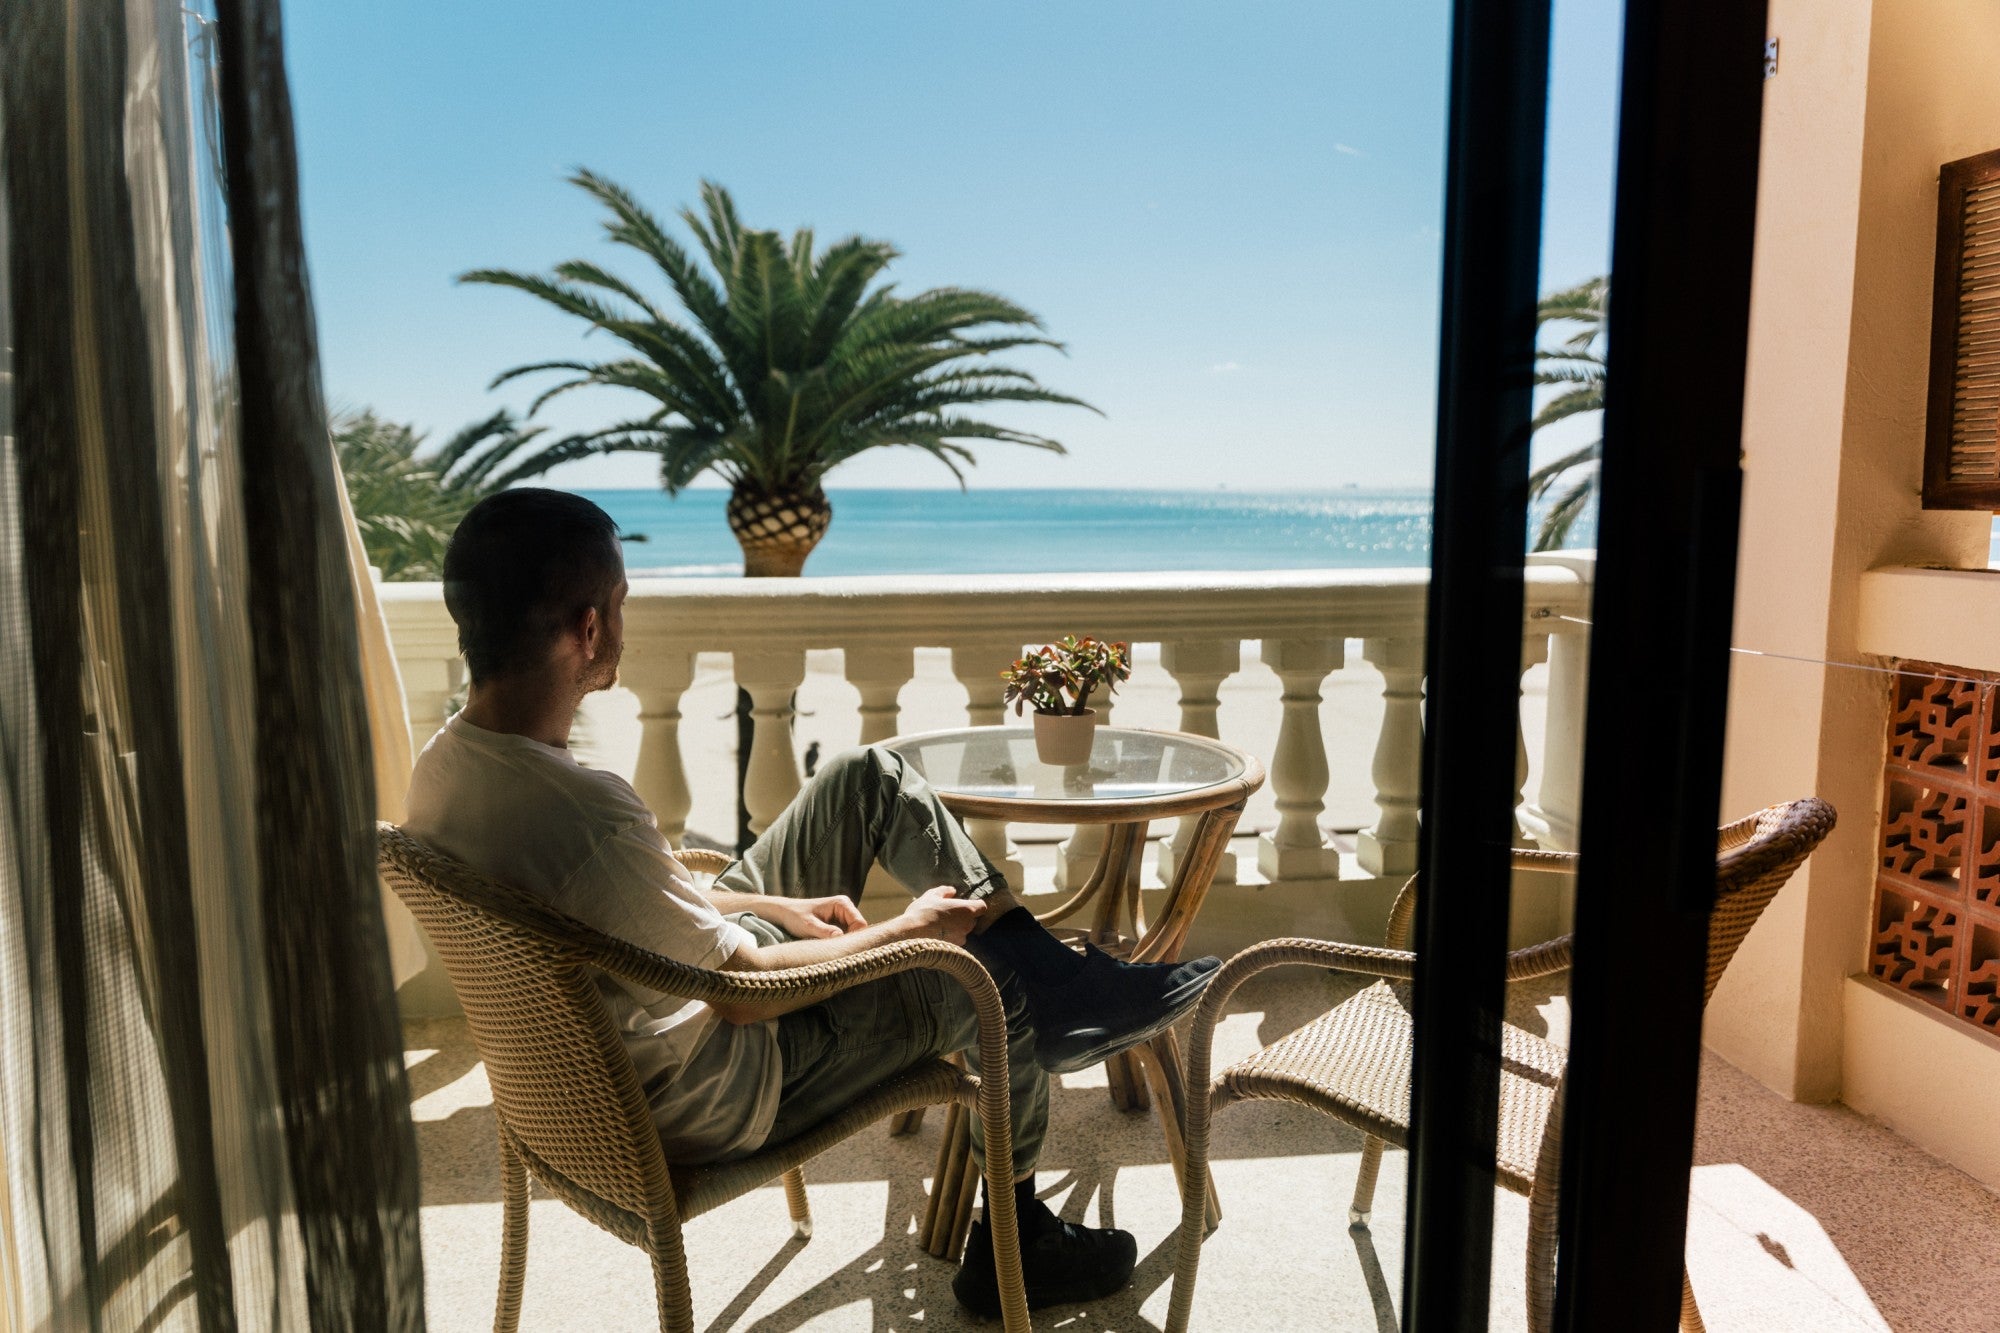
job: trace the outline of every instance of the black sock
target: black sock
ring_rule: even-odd
[[[1005,964],[1023,984],[1032,999],[1037,989],[1061,984],[1074,976],[1083,965],[1083,957],[1049,932],[1026,907],[1016,907],[997,918],[983,931],[968,938],[967,947],[977,957],[990,957]]]

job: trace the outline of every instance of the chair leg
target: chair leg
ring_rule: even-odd
[[[1530,1194],[1526,1255],[1527,1333],[1548,1333],[1552,1330],[1556,1276],[1557,1210],[1557,1191],[1552,1184],[1538,1178]]]
[[[955,1102],[949,1107],[933,1175],[933,1182],[919,1230],[919,1245],[935,1257],[956,1261],[960,1255],[950,1246],[957,1214],[958,1194],[962,1186],[966,1163],[970,1161],[969,1112]]]
[[[647,1239],[655,1279],[659,1318],[662,1333],[695,1333],[695,1327],[684,1247],[679,1227],[674,1224],[654,1228]]]
[[[1705,1326],[1697,1306],[1688,1273],[1684,1266],[1680,1326],[1680,1333],[1705,1333]]]
[[[919,1107],[897,1113],[889,1120],[889,1133],[891,1137],[900,1137],[916,1133],[923,1124],[926,1108]]]
[[[519,1324],[524,1284],[529,1221],[528,1206],[529,1185],[525,1165],[503,1130],[498,1133],[503,1210],[503,1224],[500,1277],[494,1324],[495,1333],[516,1333]]]
[[[1179,1229],[1175,1272],[1165,1333],[1187,1333],[1202,1247],[1208,1231],[1208,1212],[1211,1195],[1208,1146],[1212,1108],[1206,1085],[1206,1060],[1199,1072],[1204,1081],[1198,1090],[1191,1085],[1186,1118],[1183,1124],[1182,1218]]]
[[[783,1182],[795,1238],[804,1240],[811,1238],[813,1227],[802,1169],[795,1167],[784,1173]]]
[[[1371,1135],[1366,1137],[1357,1174],[1356,1186],[1349,1212],[1350,1229],[1367,1229],[1372,1213],[1372,1206],[1385,1145],[1384,1141]]]
[[[1147,1080],[1153,1087],[1167,1150],[1178,1184],[1185,1188],[1187,1166],[1183,1127],[1185,1122],[1187,1099],[1181,1068],[1181,1052],[1177,1037],[1171,1029],[1142,1048],[1139,1063]],[[1211,1233],[1220,1225],[1222,1214],[1212,1178],[1207,1183],[1206,1230]]]
[[[950,1231],[945,1239],[944,1258],[955,1262],[963,1255],[981,1186],[981,1174],[972,1155],[969,1132],[964,1151],[963,1171]]]

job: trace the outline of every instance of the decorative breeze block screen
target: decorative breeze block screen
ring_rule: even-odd
[[[1870,963],[1872,975],[1989,1032],[2000,1032],[2000,677],[1921,663],[1902,663],[1896,676],[1889,728]]]
[[[1926,509],[2000,509],[2000,150],[1950,163],[1941,168],[1923,496]]]

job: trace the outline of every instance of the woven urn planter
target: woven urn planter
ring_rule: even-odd
[[[739,488],[733,492],[726,511],[727,522],[744,552],[747,577],[799,577],[807,558],[827,531],[833,510],[823,491],[816,489],[808,493],[765,493]]]
[[[1052,766],[1069,767],[1087,763],[1091,755],[1097,723],[1097,710],[1085,708],[1080,714],[1034,712],[1033,723],[1038,757],[1044,763]]]

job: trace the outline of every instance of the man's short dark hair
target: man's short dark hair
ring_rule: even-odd
[[[605,609],[624,574],[616,524],[602,508],[580,496],[544,488],[515,488],[485,498],[469,511],[450,539],[443,565],[444,595],[473,681],[480,682],[535,666],[556,638],[589,608]]]

